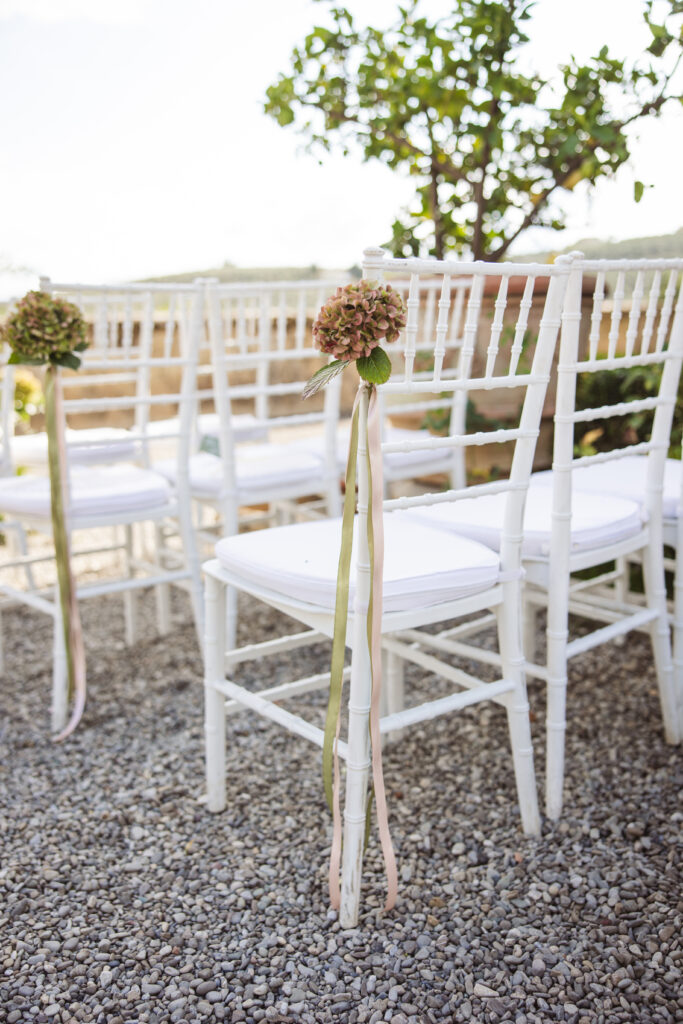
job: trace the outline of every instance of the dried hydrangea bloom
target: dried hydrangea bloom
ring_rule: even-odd
[[[405,307],[401,296],[388,285],[362,280],[357,283],[338,288],[336,293],[323,306],[313,326],[314,340],[321,351],[345,362],[369,356],[372,350],[383,342],[391,343],[397,339],[406,322]]]
[[[12,348],[15,356],[11,361],[37,364],[51,362],[67,365],[78,365],[78,360],[73,355],[74,351],[82,351],[86,346],[86,324],[78,307],[72,303],[40,291],[31,291],[18,302],[13,312],[0,330],[0,338]]]

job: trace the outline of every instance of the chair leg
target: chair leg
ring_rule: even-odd
[[[136,637],[136,593],[134,589],[123,591],[125,631],[125,644],[130,647],[134,645]],[[134,571],[133,567],[134,555],[134,534],[132,525],[124,525],[124,535],[126,570],[128,577],[132,577]]]
[[[538,611],[537,607],[533,602],[523,599],[523,651],[526,661],[533,663],[536,653],[536,637],[538,622]]]
[[[17,523],[15,530],[8,531],[8,535],[11,539],[12,544],[21,556],[27,557],[29,552],[26,531],[22,523]],[[25,568],[25,573],[28,590],[38,590],[31,563],[26,563]]]
[[[170,583],[161,583],[156,586],[155,590],[157,617],[157,628],[159,635],[166,635],[170,632],[171,626],[170,601]],[[155,562],[159,569],[163,569],[164,561],[163,549],[164,543],[163,526],[159,523],[154,523]]]
[[[225,696],[215,688],[215,683],[222,682],[225,677],[224,668],[225,652],[226,586],[211,576],[207,576],[205,590],[205,645],[205,755],[208,810],[215,813],[224,810],[226,806],[226,757]]]
[[[51,719],[51,726],[53,733],[60,733],[67,723],[68,705],[68,672],[62,616],[58,591],[55,597],[55,605],[53,641],[53,673]]]
[[[548,596],[547,661],[548,680],[547,691],[546,744],[546,814],[552,820],[558,820],[562,812],[563,794],[566,718],[568,621],[568,581],[558,580],[551,586]]]
[[[405,703],[404,670],[405,664],[403,659],[394,652],[384,652],[384,673],[382,695],[382,714],[392,714],[403,710]],[[404,729],[396,729],[383,737],[388,744],[398,741],[403,733]]]
[[[681,734],[671,652],[663,561],[663,549],[655,530],[655,534],[643,552],[643,569],[645,592],[648,607],[658,610],[657,618],[651,623],[650,630],[665,737],[667,743],[675,744],[680,742]]]
[[[278,501],[272,503],[269,510],[270,514],[273,518],[273,521],[276,526],[282,526],[291,524],[294,521],[292,503],[288,501]]]
[[[675,690],[678,707],[678,718],[680,735],[683,736],[683,542],[678,544],[676,551],[674,589],[673,644],[673,662]]]
[[[617,577],[614,584],[614,599],[622,604],[627,602],[630,588],[629,580],[630,568],[629,562],[627,556],[621,556],[616,559],[615,567],[618,573]],[[618,646],[623,646],[626,641],[626,634],[615,638],[614,642]]]
[[[233,650],[237,645],[238,594],[238,592],[233,586],[227,589],[227,594],[225,600],[225,637],[224,650]],[[229,667],[225,664],[224,671],[228,671]]]
[[[340,484],[339,480],[336,476],[332,481],[329,482],[326,488],[326,513],[328,517],[333,518],[340,516],[342,512],[342,501]]]
[[[190,572],[191,601],[195,624],[201,650],[204,631],[204,610],[203,591],[200,560],[197,535],[193,527],[191,509],[184,505],[179,512],[179,525],[186,568]]]
[[[616,568],[618,575],[614,585],[614,595],[616,600],[621,603],[626,602],[629,588],[628,584],[629,564],[628,560],[626,556],[620,556],[616,561]]]
[[[503,678],[514,680],[514,689],[507,695],[506,706],[517,792],[523,831],[528,835],[540,835],[540,822],[529,714],[524,672],[524,656],[521,646],[519,615],[521,608],[521,597],[510,592],[497,610],[499,640]]]

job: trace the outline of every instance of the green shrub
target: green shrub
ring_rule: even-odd
[[[580,375],[577,380],[576,405],[578,410],[657,396],[661,377],[661,366],[645,366]],[[649,440],[654,414],[649,411],[641,411],[623,416],[577,424],[576,449],[578,454],[589,454],[599,451]],[[683,381],[682,377],[675,408],[669,451],[670,457],[680,457],[683,431]]]

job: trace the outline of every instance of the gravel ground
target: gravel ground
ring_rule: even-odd
[[[154,637],[152,597],[141,602],[141,643],[125,650],[120,602],[110,597],[86,603],[84,618],[89,659],[89,703],[78,733],[61,747],[49,740],[50,633],[45,619],[25,610],[4,613],[7,668],[0,696],[1,832],[4,843],[0,871],[0,1020],[13,1024],[28,1022],[338,1021],[345,1022],[581,1022],[683,1021],[681,854],[681,751],[664,745],[647,641],[637,639],[578,658],[572,671],[566,810],[560,825],[545,824],[540,840],[523,839],[518,824],[504,715],[496,706],[480,706],[410,731],[384,758],[392,829],[402,879],[398,909],[384,916],[382,864],[374,838],[367,854],[363,917],[357,930],[343,932],[327,905],[325,887],[330,824],[323,804],[318,750],[257,718],[238,716],[228,722],[229,810],[211,817],[202,804],[202,698],[198,650],[181,596],[171,637]],[[275,614],[245,602],[241,627],[263,638],[281,626]],[[531,689],[539,785],[543,783],[543,688]],[[326,664],[328,651],[324,646],[291,656],[302,670]],[[439,692],[438,682],[412,674],[413,690]],[[281,659],[268,667],[268,683],[287,674]],[[242,671],[257,680],[258,665]]]

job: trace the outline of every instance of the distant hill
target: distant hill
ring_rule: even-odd
[[[143,279],[145,282],[164,283],[190,283],[197,277],[217,278],[221,283],[240,283],[257,281],[261,282],[270,281],[325,280],[337,281],[348,278],[349,271],[323,269],[314,264],[306,267],[267,267],[247,268],[237,267],[231,264],[225,264],[221,267]]]
[[[683,227],[671,234],[614,241],[589,238],[580,240],[562,249],[549,249],[544,251],[511,255],[508,260],[515,262],[534,262],[547,263],[559,254],[576,250],[582,251],[587,258],[654,258],[683,257]],[[222,283],[236,283],[262,281],[328,280],[333,283],[361,276],[360,267],[355,267],[344,270],[321,268],[314,264],[304,267],[267,267],[243,268],[227,263],[220,267],[143,279],[154,283],[191,282],[198,277],[216,278]]]
[[[518,262],[532,261],[537,262],[548,262],[553,256],[577,250],[583,252],[586,257],[592,259],[607,258],[611,259],[628,258],[660,258],[683,257],[683,227],[671,234],[636,238],[619,241],[608,241],[590,238],[580,240],[565,248],[510,256],[511,261]]]

